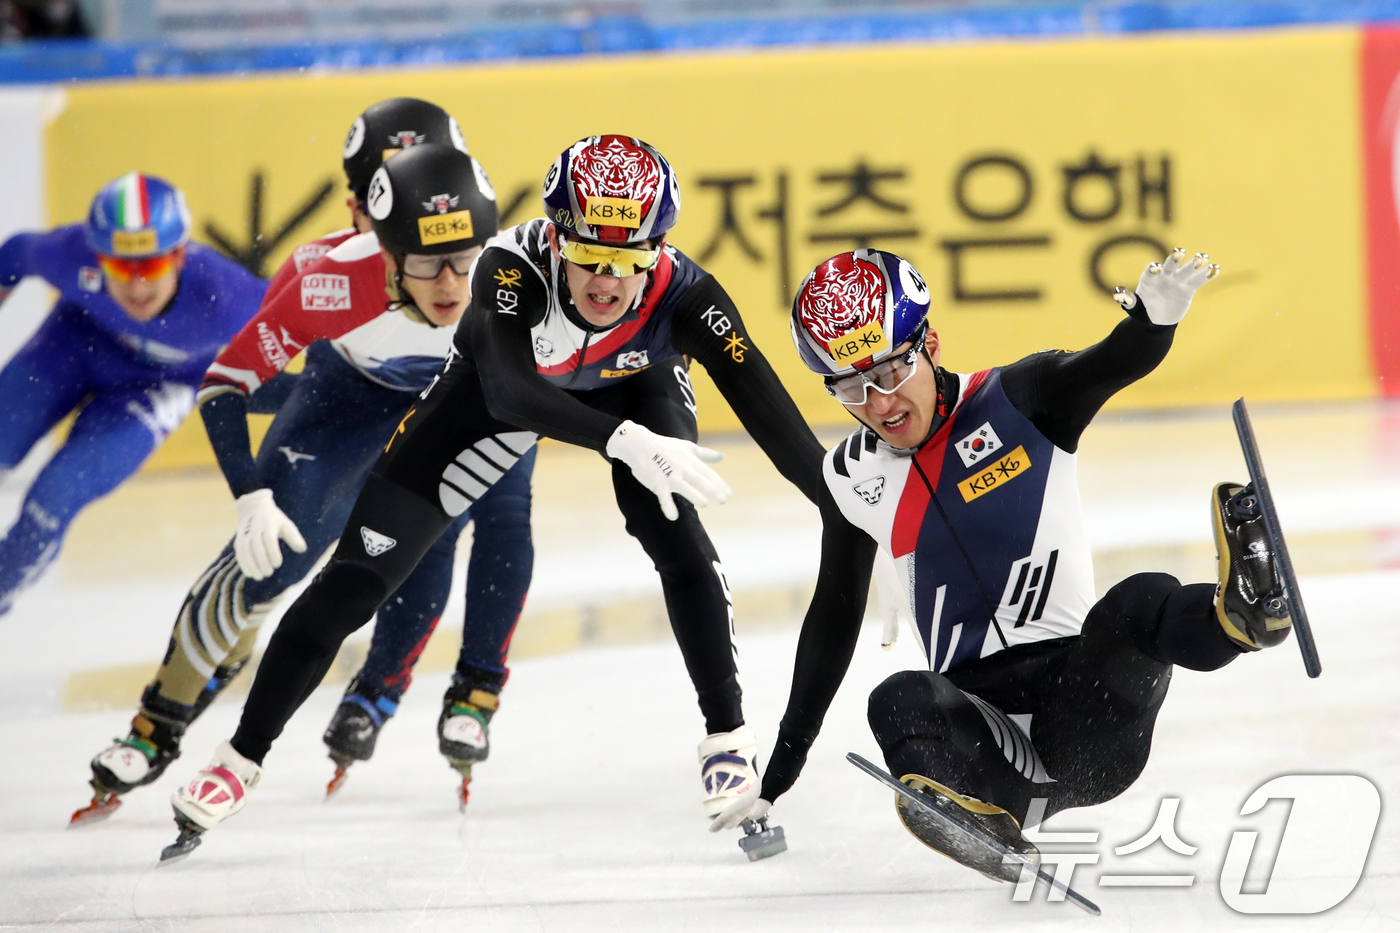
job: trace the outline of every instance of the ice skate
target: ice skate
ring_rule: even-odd
[[[976,826],[1007,850],[1019,853],[1035,864],[1039,865],[1039,853],[1033,844],[1024,840],[1018,822],[1004,809],[961,794],[920,775],[911,774],[900,777],[901,782],[912,789],[928,807],[935,808],[958,824]],[[896,796],[896,806],[899,819],[913,836],[932,849],[995,880],[1016,882],[1022,869],[1018,862],[1005,863],[1001,853],[968,843],[966,839],[948,831],[948,823],[938,819],[905,796]]]
[[[93,798],[89,805],[74,812],[70,819],[70,829],[84,826],[109,818],[121,805],[121,796],[133,789],[156,781],[179,755],[179,741],[184,729],[181,725],[159,721],[140,713],[134,718],[127,738],[115,739],[115,743],[91,760]]]
[[[451,766],[461,774],[462,782],[458,792],[460,811],[464,813],[470,796],[469,789],[473,765],[488,758],[490,749],[489,734],[489,722],[500,704],[498,695],[482,688],[473,682],[454,682],[445,693],[443,709],[438,722],[439,748]]]
[[[1219,577],[1216,600],[1216,616],[1228,637],[1242,650],[1253,651],[1277,645],[1286,639],[1292,626],[1289,602],[1281,582],[1275,555],[1265,528],[1259,500],[1252,483],[1247,485],[1225,482],[1217,485],[1212,492],[1212,511]]]
[[[698,753],[701,770],[703,803],[705,815],[712,819],[749,788],[758,784],[756,740],[750,727],[742,726],[730,732],[712,734],[699,744]]]
[[[374,690],[363,685],[357,679],[352,681],[323,736],[330,759],[336,764],[336,772],[326,787],[327,800],[341,789],[348,777],[348,769],[355,761],[367,761],[372,757],[380,729],[397,709],[397,703],[377,694]]]
[[[247,792],[256,787],[262,775],[261,767],[240,754],[226,741],[219,746],[211,762],[186,785],[172,795],[171,800],[180,834],[175,843],[165,848],[161,854],[161,863],[185,856],[200,844],[202,833],[238,812],[246,805]]]
[[[1102,914],[1098,906],[1041,868],[1038,850],[1022,837],[1019,824],[1003,809],[957,793],[922,776],[911,774],[897,780],[856,753],[847,753],[847,760],[896,792],[897,813],[901,821],[915,838],[941,854],[994,880],[1019,882],[1023,871],[1030,871],[1040,885],[1061,893],[1073,903],[1094,916]]]

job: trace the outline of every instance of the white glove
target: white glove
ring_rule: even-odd
[[[1140,301],[1144,303],[1147,316],[1155,325],[1175,325],[1185,317],[1195,291],[1219,272],[1219,265],[1210,263],[1208,254],[1198,253],[1192,260],[1187,260],[1185,250],[1177,247],[1163,263],[1149,263],[1142,274],[1135,294],[1120,287],[1115,290],[1115,299],[1127,310],[1133,309]]]
[[[912,628],[913,622],[899,579],[899,572],[890,556],[882,549],[878,549],[873,567],[878,600],[878,614],[883,622],[882,647],[888,650],[893,648],[897,640],[901,621]]]
[[[712,833],[737,827],[746,819],[756,821],[767,816],[772,804],[767,800],[760,797],[761,788],[754,787],[734,800],[713,819],[709,828]]]
[[[239,523],[234,542],[235,555],[240,569],[247,577],[256,580],[265,579],[283,564],[283,560],[278,539],[285,541],[290,548],[299,553],[306,552],[307,545],[297,527],[276,505],[271,488],[261,488],[239,497],[235,502]]]
[[[609,438],[605,450],[608,457],[622,461],[631,469],[636,479],[657,495],[663,513],[668,520],[677,520],[679,513],[672,495],[680,495],[699,507],[705,507],[710,500],[722,504],[732,496],[732,491],[722,478],[706,464],[721,462],[724,454],[681,439],[656,433],[629,420],[623,422]]]

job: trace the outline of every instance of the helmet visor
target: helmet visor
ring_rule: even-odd
[[[419,254],[408,254],[403,257],[402,272],[405,277],[426,280],[433,280],[439,277],[444,264],[449,265],[457,276],[464,277],[469,274],[471,266],[481,251],[480,247],[473,248],[448,254],[425,255]]]
[[[652,269],[658,261],[661,251],[660,247],[653,249],[617,248],[575,241],[561,238],[559,243],[560,253],[567,260],[595,274],[622,277],[638,274]]]
[[[865,405],[870,387],[884,394],[892,394],[912,377],[917,370],[917,359],[924,349],[928,328],[925,321],[914,334],[909,349],[864,370],[846,376],[826,380],[826,388],[829,394],[845,405],[852,406]]]
[[[170,272],[174,265],[175,257],[172,252],[155,256],[138,259],[127,259],[99,254],[98,261],[105,275],[112,279],[125,283],[133,278],[152,280],[162,277]]]

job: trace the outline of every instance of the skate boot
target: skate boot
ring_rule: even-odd
[[[1023,838],[1018,822],[1004,809],[961,794],[917,774],[907,774],[900,781],[912,789],[933,808],[946,815],[959,825],[979,830],[1010,851],[1022,854],[1039,866],[1040,856],[1035,846]],[[961,864],[974,869],[994,880],[1016,882],[1020,877],[1021,865],[1006,861],[989,846],[972,844],[963,833],[959,833],[902,796],[896,796],[897,816],[912,835],[927,846]]]
[[[156,781],[179,755],[179,741],[185,730],[184,724],[166,721],[155,717],[143,710],[134,717],[127,737],[114,740],[115,744],[100,753],[91,761],[93,798],[89,805],[74,812],[70,819],[70,829],[103,820],[112,815],[121,805],[120,795]]]
[[[499,706],[499,695],[489,687],[499,690],[499,685],[485,683],[475,679],[465,679],[458,674],[444,696],[443,707],[438,726],[440,752],[447,758],[450,765],[462,775],[462,782],[459,792],[459,810],[464,813],[469,799],[469,788],[473,765],[488,758],[490,749],[489,734],[489,722]]]
[[[326,796],[330,799],[344,784],[348,775],[348,768],[356,761],[367,761],[372,757],[380,729],[397,710],[397,703],[381,695],[373,688],[363,684],[357,678],[352,681],[323,736],[330,758],[336,765],[336,772],[327,786]]]
[[[180,835],[174,843],[163,850],[160,857],[161,864],[184,857],[200,844],[202,833],[238,812],[246,805],[247,793],[259,784],[262,773],[261,767],[237,752],[226,740],[218,747],[210,764],[203,769],[186,785],[172,795],[171,801]]]
[[[705,815],[712,819],[737,797],[758,783],[756,740],[751,729],[745,725],[730,732],[712,734],[699,744],[698,755],[702,770],[703,802]]]
[[[1212,492],[1212,511],[1218,563],[1219,583],[1215,602],[1217,619],[1232,642],[1243,650],[1254,651],[1277,645],[1287,638],[1293,623],[1253,486],[1221,482]]]

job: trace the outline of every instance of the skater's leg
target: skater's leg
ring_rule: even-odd
[[[402,585],[379,606],[367,661],[351,680],[322,738],[338,768],[327,793],[334,793],[343,783],[346,769],[353,762],[371,759],[380,730],[397,710],[399,700],[412,681],[412,672],[439,622],[449,595],[456,543],[468,516],[459,516],[432,545]]]
[[[69,324],[69,316],[61,306],[55,309],[41,327],[0,372],[0,436],[0,475],[19,464],[35,444],[64,417],[76,407],[90,390],[85,363],[87,344],[84,333]]]
[[[331,350],[311,353],[308,365],[270,427],[258,455],[258,476],[263,487],[271,489],[280,508],[295,524],[308,545],[304,553],[285,549],[282,565],[262,581],[246,578],[236,563],[231,542],[191,589],[179,613],[165,661],[146,697],[160,703],[161,709],[147,703],[146,711],[189,724],[247,662],[272,602],[306,575],[340,534],[361,484],[375,460],[392,416],[401,417],[401,393],[370,386]]]
[[[532,478],[537,450],[533,448],[469,510],[473,525],[473,542],[467,577],[463,644],[458,663],[458,673],[495,675],[498,683],[506,681],[508,651],[531,581],[535,558],[531,530]]]
[[[47,463],[27,493],[18,519],[0,543],[0,612],[6,611],[22,589],[33,583],[56,556],[70,522],[87,504],[111,492],[134,472],[186,415],[193,403],[193,389],[180,383],[166,383],[156,386],[104,392],[93,398],[79,414],[65,443]]]
[[[959,794],[1002,808],[1022,823],[1032,798],[1059,795],[1025,732],[1007,714],[982,698],[958,688],[946,677],[930,671],[903,671],[890,676],[869,695],[868,721],[891,772],[897,779],[912,774],[927,778]]]
[[[436,505],[378,475],[371,475],[356,503],[332,560],[285,614],[267,647],[232,744],[239,753],[259,765],[289,718],[320,683],[345,638],[368,622],[384,599],[403,582],[450,522]]]
[[[738,729],[744,722],[733,639],[733,609],[721,562],[692,504],[677,497],[678,519],[670,522],[662,513],[654,493],[638,482],[624,464],[613,462],[613,480],[617,501],[626,521],[627,531],[641,543],[659,573],[670,622],[695,689],[708,734],[725,733]],[[627,380],[625,385],[599,399],[598,407],[642,425],[657,433],[694,441],[699,437],[694,412],[679,380],[686,378],[679,360],[667,360]]]
[[[398,589],[437,539],[492,483],[466,473],[460,463],[475,463],[476,447],[488,447],[501,459],[509,458],[507,469],[534,443],[534,435],[512,429],[490,417],[475,373],[460,363],[447,371],[427,399],[415,404],[401,422],[358,497],[333,558],[285,615],[263,658],[233,744],[240,754],[259,764],[289,718],[321,680],[345,637],[365,624],[388,595]]]
[[[452,681],[445,693],[438,726],[440,751],[463,776],[459,802],[465,808],[473,766],[490,757],[490,721],[499,707],[499,696],[508,674],[506,664],[509,647],[530,583],[534,556],[530,525],[531,483],[536,451],[532,449],[491,488],[469,511],[475,528],[468,572],[463,643]]]
[[[412,671],[438,624],[449,595],[457,540],[468,519],[463,515],[454,520],[445,533],[435,541],[405,581],[379,608],[369,652],[364,665],[354,679],[356,684],[396,705],[412,682]]]
[[[1135,574],[1116,585],[1089,611],[1080,637],[1057,675],[1052,678],[1033,718],[1031,734],[1049,773],[1056,779],[1063,796],[1050,802],[1047,815],[1065,807],[1096,804],[1119,795],[1137,779],[1148,757],[1155,720],[1167,691],[1174,663],[1202,671],[1219,668],[1239,655],[1214,618],[1214,588],[1208,584],[1182,586],[1175,578],[1163,573]]]

